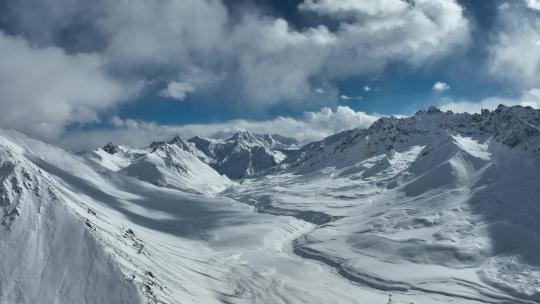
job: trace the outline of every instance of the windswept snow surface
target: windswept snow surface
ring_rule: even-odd
[[[500,107],[493,112],[485,111],[480,115],[442,113],[433,107],[406,119],[383,118],[365,130],[351,130],[305,146],[268,175],[232,183],[222,192],[200,190],[196,180],[201,168],[194,167],[192,179],[182,170],[170,170],[175,162],[197,167],[204,155],[185,142],[156,143],[149,152],[117,170],[110,170],[92,160],[82,158],[8,130],[0,129],[0,235],[0,303],[81,303],[387,303],[390,294],[394,303],[410,304],[459,303],[540,303],[540,136],[540,111],[529,108]],[[170,180],[179,181],[177,174],[187,178],[173,187],[126,171],[140,162],[157,165]]]

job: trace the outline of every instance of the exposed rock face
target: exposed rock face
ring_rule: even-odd
[[[113,143],[109,143],[103,147],[102,150],[110,154],[115,154],[119,152],[120,150],[119,146],[113,144]]]
[[[242,131],[237,133],[227,140],[222,141],[198,137],[191,138],[189,141],[195,144],[198,149],[208,156],[209,160],[209,164],[219,172],[233,179],[239,179],[255,175],[275,166],[283,161],[286,157],[284,150],[296,145],[297,141],[294,139],[274,134],[253,134],[246,131]]]

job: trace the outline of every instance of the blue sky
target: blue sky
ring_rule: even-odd
[[[347,128],[366,127],[381,115],[409,115],[430,105],[458,111],[474,112],[501,103],[537,106],[540,99],[540,20],[540,0],[467,0],[294,0],[288,1],[266,0],[205,0],[109,1],[51,0],[46,3],[36,0],[0,0],[0,104],[4,110],[0,117],[2,125],[75,150],[88,148],[112,140],[135,144],[176,134],[186,137],[199,133],[208,136],[225,136],[241,128],[262,132],[290,133],[307,142]]]

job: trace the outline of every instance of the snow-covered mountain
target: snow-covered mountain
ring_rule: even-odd
[[[275,166],[280,163],[285,159],[291,148],[295,147],[298,143],[295,139],[282,136],[275,134],[253,134],[247,131],[240,131],[227,140],[219,140],[197,137],[189,139],[189,142],[194,143],[198,149],[204,153],[209,159],[209,164],[219,172],[233,179],[239,179],[255,175]]]
[[[152,147],[140,149],[133,148],[128,146],[120,145],[116,145],[112,143],[109,143],[103,147],[83,154],[87,158],[92,160],[108,169],[114,171],[118,171],[128,166],[132,162],[136,159],[146,154],[150,153],[153,149]]]
[[[423,303],[421,297],[412,294],[430,295],[433,303],[540,303],[540,225],[537,220],[540,214],[540,109],[500,106],[494,111],[484,111],[479,115],[444,113],[433,107],[406,119],[382,118],[367,129],[347,131],[305,146],[283,171],[243,183],[228,191],[229,196],[253,205],[262,212],[292,215],[320,225],[294,242],[293,251],[303,257],[319,261],[331,266],[348,279],[364,286],[388,291],[405,303]]]
[[[239,164],[241,173],[255,163],[257,147],[263,147],[265,156],[287,148],[293,143],[273,136],[267,140],[245,132],[223,141],[196,138],[188,142],[177,138],[141,149],[109,145],[80,157],[10,130],[0,130],[0,303],[371,303],[400,303],[476,303],[540,303],[540,109],[501,106],[495,110],[476,115],[450,113],[431,108],[407,118],[381,118],[369,128],[346,131],[302,147],[272,168],[235,184],[206,164],[216,164],[224,152],[223,163]],[[246,156],[234,163],[232,155]]]
[[[194,195],[181,190],[159,187],[107,169],[92,161],[9,130],[0,129],[0,214],[1,218],[0,233],[0,303],[126,303],[275,303],[282,301],[293,303],[355,303],[359,297],[382,303],[386,295],[360,289],[350,290],[348,282],[313,263],[304,260],[286,250],[292,240],[312,228],[310,223],[290,218],[255,213],[249,206],[224,197],[215,198],[205,195]]]
[[[246,131],[239,131],[229,139],[223,140],[195,137],[185,142],[178,136],[167,142],[154,142],[145,148],[136,148],[110,143],[101,148],[85,153],[84,156],[113,171],[117,171],[161,186],[186,188],[192,182],[194,191],[200,190],[218,192],[230,184],[230,180],[219,175],[224,175],[232,179],[238,179],[255,175],[275,166],[283,161],[290,154],[296,153],[298,142],[294,139],[275,134],[252,134]],[[207,182],[209,184],[207,189],[202,189]]]
[[[320,141],[311,143],[296,151],[286,162],[293,167],[292,171],[302,172],[315,170],[321,167],[336,166],[341,167],[354,164],[371,155],[401,149],[415,145],[426,145],[447,138],[452,134],[458,134],[483,140],[490,138],[511,149],[528,151],[534,156],[540,155],[539,138],[539,132],[540,116],[536,109],[520,107],[507,107],[502,105],[493,111],[484,110],[481,114],[470,114],[466,113],[456,114],[449,111],[445,113],[434,107],[430,108],[426,111],[420,111],[410,118],[402,119],[391,117],[385,117],[380,119],[367,129],[356,129],[335,134]]]
[[[0,235],[1,239],[0,246],[0,303],[140,303],[142,298],[133,281],[128,280],[118,264],[94,236],[94,226],[89,218],[93,216],[100,216],[85,204],[85,196],[77,196],[72,188],[67,187],[55,175],[61,173],[74,184],[87,179],[100,183],[84,166],[78,166],[80,161],[69,154],[31,139],[12,131],[0,130]],[[52,167],[55,162],[59,167]],[[77,172],[77,176],[71,175]]]
[[[163,187],[178,189],[191,192],[208,194],[217,193],[223,190],[233,183],[225,176],[218,173],[204,162],[206,156],[195,148],[193,144],[184,141],[178,137],[176,137],[168,143],[154,144],[154,149],[149,153],[143,155],[133,160],[130,164],[119,171],[124,174]]]
[[[110,170],[148,182],[163,187],[178,189],[195,193],[212,194],[218,193],[232,184],[231,180],[217,172],[206,163],[210,161],[207,156],[196,148],[194,144],[184,141],[178,136],[167,142],[153,142],[148,148],[134,148],[110,143],[101,148],[84,154],[85,157]]]

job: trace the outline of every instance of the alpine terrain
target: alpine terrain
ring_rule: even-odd
[[[406,118],[382,117],[366,129],[351,129],[302,146],[294,139],[274,134],[253,134],[244,130],[227,139],[176,137],[167,142],[155,142],[142,148],[111,144],[79,156],[9,129],[0,130],[0,303],[225,303],[448,304],[525,304],[540,303],[540,109],[500,106],[494,111],[483,110],[481,114],[457,114],[432,107]]]

